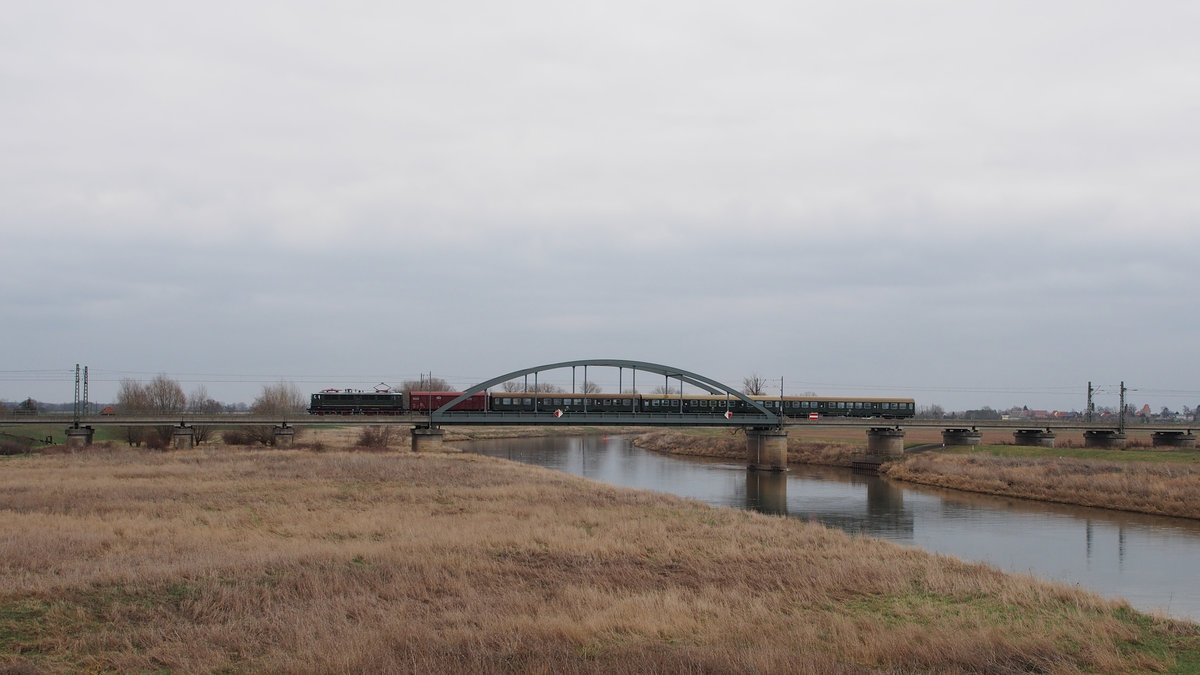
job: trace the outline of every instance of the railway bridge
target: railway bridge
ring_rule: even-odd
[[[780,406],[766,406],[735,388],[699,374],[670,366],[641,361],[612,359],[588,359],[547,364],[509,372],[472,386],[433,410],[397,415],[310,416],[301,412],[285,417],[226,414],[214,415],[180,414],[149,416],[76,416],[66,431],[68,446],[83,446],[91,444],[95,426],[174,426],[174,447],[192,447],[196,426],[228,426],[273,425],[277,445],[290,446],[295,425],[411,425],[413,451],[436,450],[442,443],[444,425],[504,425],[721,427],[745,429],[747,465],[753,469],[786,470],[788,432],[795,427],[849,427],[865,429],[867,440],[865,455],[898,455],[904,452],[905,426],[941,426],[943,445],[979,445],[984,429],[1011,428],[1015,444],[1053,447],[1057,430],[1082,430],[1087,446],[1123,448],[1126,440],[1124,425],[1113,429],[1113,424],[1067,421],[976,421],[955,423],[945,420],[888,419],[855,417],[787,417]],[[601,407],[585,394],[575,394],[577,375],[582,372],[582,384],[590,383],[589,368],[617,368],[618,391],[625,391],[627,374],[629,389],[636,391],[640,380],[664,384],[660,405],[651,412],[640,408],[633,396],[628,398],[629,409],[623,409],[624,396]],[[459,404],[499,384],[523,381],[522,391],[512,393],[512,397],[526,397],[533,405],[519,410],[453,410]],[[1154,445],[1195,448],[1196,440],[1189,425],[1138,425],[1153,433]],[[542,393],[539,380],[544,372],[571,369],[571,393]],[[698,413],[685,406],[684,385],[707,392],[706,398],[715,406]],[[29,424],[30,417],[0,418],[0,426]],[[581,405],[556,407],[553,401],[569,395]]]
[[[781,416],[735,388],[699,374],[671,366],[641,361],[614,359],[587,359],[546,364],[509,372],[475,385],[429,413],[428,423],[413,429],[412,444],[414,451],[437,447],[441,442],[441,425],[552,425],[571,426],[583,424],[590,426],[705,426],[742,428],[746,431],[748,464],[750,468],[785,470],[787,466],[787,433]],[[570,368],[572,372],[572,394],[574,394],[577,373],[582,370],[582,383],[589,383],[588,368],[617,368],[618,376],[618,392],[624,391],[625,375],[628,370],[630,390],[636,391],[638,375],[662,378],[664,392],[669,392],[672,380],[678,382],[678,407],[665,405],[655,412],[640,410],[632,396],[628,411],[607,406],[602,410],[588,410],[590,398],[580,397],[581,409],[566,413],[552,405],[539,408],[539,400],[553,398],[554,394],[539,394],[539,378],[543,372]],[[524,382],[523,392],[513,392],[514,397],[531,393],[533,411],[454,411],[455,407],[475,394],[488,391],[492,387],[519,379]],[[733,405],[727,405],[724,414],[714,412],[698,413],[685,410],[684,384],[727,398],[726,402],[740,401],[735,413]]]

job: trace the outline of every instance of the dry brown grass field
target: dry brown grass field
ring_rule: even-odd
[[[611,487],[545,470],[474,455],[214,448],[170,452],[109,448],[0,459],[0,669],[15,672],[936,672],[1122,672],[1184,670],[1200,666],[1200,627],[1137,613],[1121,602],[789,519],[711,507],[678,498]]]

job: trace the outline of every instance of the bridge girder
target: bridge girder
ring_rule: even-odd
[[[635,372],[641,371],[654,373],[679,380],[708,391],[713,394],[726,394],[735,397],[749,405],[760,413],[762,419],[752,418],[746,422],[755,426],[777,426],[780,422],[779,416],[734,388],[701,375],[666,365],[633,360],[613,359],[586,359],[541,365],[508,373],[475,385],[431,413],[430,418],[432,423],[453,423],[453,418],[449,412],[453,407],[476,393],[484,392],[491,387],[516,378],[535,373],[566,368],[596,366],[629,369]]]

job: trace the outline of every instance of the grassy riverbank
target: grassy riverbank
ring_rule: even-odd
[[[973,450],[956,448],[912,455],[887,464],[882,470],[889,478],[928,485],[996,495],[1179,517],[1200,518],[1200,454],[1193,451],[1156,452],[1149,451],[1081,450],[998,446]]]
[[[759,672],[1129,672],[1200,669],[1200,626],[1151,617],[1093,595],[799,522],[602,485],[541,469],[474,455],[210,448],[168,452],[96,448],[81,452],[0,459],[0,669],[18,672],[238,671]]]

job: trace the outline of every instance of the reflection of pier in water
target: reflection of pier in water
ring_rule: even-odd
[[[854,533],[876,536],[912,535],[914,517],[904,509],[904,490],[877,476],[854,474],[831,470],[827,472],[821,472],[824,479],[849,484],[856,489],[866,488],[865,507],[861,514],[847,511],[841,502],[824,509],[820,503],[807,499],[802,490],[788,498],[788,473],[778,472],[748,471],[746,477],[746,507],[766,514],[787,516],[807,520],[815,520],[827,526]]]
[[[787,472],[747,470],[746,475],[746,501],[748,508],[765,514],[787,516],[788,512],[787,501]]]

